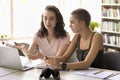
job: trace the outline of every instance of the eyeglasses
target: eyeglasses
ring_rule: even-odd
[[[49,68],[45,68],[41,71],[43,72],[40,74],[39,80],[60,80],[60,74],[58,69]],[[51,76],[52,74],[52,78]]]

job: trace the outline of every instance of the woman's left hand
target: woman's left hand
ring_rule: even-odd
[[[41,54],[37,53],[33,55],[28,55],[29,59],[35,60],[40,58],[40,55]]]

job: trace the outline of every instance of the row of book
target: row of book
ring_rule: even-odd
[[[111,4],[116,3],[120,4],[120,0],[102,0],[102,3],[113,3]]]
[[[105,44],[115,45],[116,46],[120,46],[120,36],[116,35],[104,34],[103,35],[103,39]]]
[[[120,7],[102,7],[102,16],[107,17],[115,18],[113,17],[117,18],[120,18]]]
[[[115,32],[120,32],[120,21],[114,21],[108,20],[104,20],[102,23],[101,28],[102,30]]]

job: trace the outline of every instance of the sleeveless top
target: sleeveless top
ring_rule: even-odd
[[[77,46],[76,51],[77,55],[76,55],[79,61],[83,61],[86,57],[91,47],[92,41],[93,35],[94,37],[95,32],[94,32],[91,37],[90,41],[89,48],[85,50],[81,50],[79,44],[80,46],[80,40],[81,36],[79,35],[77,39]],[[91,67],[99,68],[103,68],[103,50],[99,50],[97,55],[95,59],[91,65]]]

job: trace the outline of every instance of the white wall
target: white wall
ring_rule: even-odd
[[[81,7],[84,8],[90,12],[91,16],[91,20],[95,21],[99,21],[97,22],[101,23],[101,1],[103,0],[81,0]]]
[[[70,25],[69,21],[70,15],[72,11],[78,8],[80,8],[81,4],[81,0],[60,0],[61,5],[60,6],[61,13],[62,13],[64,18],[65,24],[65,29],[70,33],[74,33],[70,30],[72,29],[68,26]]]

